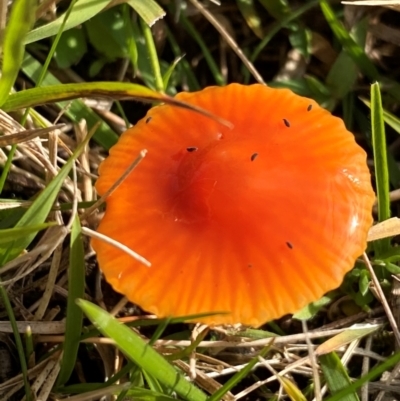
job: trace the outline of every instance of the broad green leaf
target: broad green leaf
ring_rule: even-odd
[[[385,259],[384,264],[386,266],[384,266],[386,270],[390,272],[392,274],[399,275],[400,273],[400,267],[396,264],[388,262],[387,263]],[[398,259],[400,260],[400,256]]]
[[[327,86],[330,88],[332,95],[337,99],[341,99],[347,94],[353,90],[353,87],[358,77],[358,70],[356,65],[351,57],[343,50],[336,59],[331,68],[328,74],[326,81]]]
[[[187,400],[192,401],[206,401],[208,396],[190,382],[189,382],[171,365],[158,353],[141,338],[128,327],[118,322],[115,318],[99,307],[87,301],[80,299],[77,302],[87,316],[104,335],[111,338],[115,341],[118,348],[141,368],[165,385]]]
[[[352,91],[355,84],[358,78],[358,68],[353,58],[348,53],[346,49],[343,49],[333,64],[326,79],[326,84],[330,87],[333,96],[337,99],[343,99],[348,93]],[[368,22],[368,18],[364,18],[355,25],[351,30],[350,35],[361,48],[364,48],[367,31],[366,27]]]
[[[361,270],[360,276],[359,279],[359,290],[361,294],[361,295],[366,296],[366,295],[369,291],[370,277],[369,272],[366,270]]]
[[[313,95],[305,78],[300,78],[298,79],[293,79],[282,81],[274,81],[268,82],[268,86],[275,88],[287,88],[291,90],[297,94],[301,96],[310,97],[314,96]]]
[[[291,11],[287,0],[259,0],[259,1],[264,7],[274,18],[279,20],[285,17],[291,13]]]
[[[304,58],[308,60],[310,56],[311,52],[311,43],[312,35],[310,30],[304,26],[300,24],[293,25],[292,31],[289,35],[289,40],[293,48],[297,50],[301,54],[302,54]]]
[[[20,239],[32,234],[36,234],[37,232],[45,229],[52,226],[56,225],[56,223],[45,223],[37,225],[29,226],[18,227],[7,229],[0,229],[0,246],[4,244],[8,244],[12,241],[20,240]]]
[[[52,180],[39,194],[28,209],[16,224],[16,228],[43,224],[47,217],[56,199],[64,181],[68,174],[75,160],[82,151],[91,137],[88,136],[77,148],[71,157],[60,170],[56,176]],[[37,233],[32,233],[16,241],[11,241],[7,244],[0,246],[0,266],[2,266],[9,261],[13,259],[21,253],[31,242]]]
[[[83,243],[80,221],[78,215],[76,215],[72,225],[70,239],[70,259],[68,273],[68,293],[67,308],[66,323],[65,340],[63,344],[63,356],[58,381],[59,386],[65,384],[69,379],[75,367],[82,330],[83,313],[81,308],[76,304],[76,300],[84,297],[85,289],[85,253]]]
[[[129,4],[140,16],[150,27],[157,21],[162,18],[166,15],[165,11],[153,0],[145,0],[147,1],[139,0],[126,0],[127,4]]]
[[[3,46],[2,69],[0,83],[0,106],[5,102],[13,86],[18,75],[23,58],[25,45],[23,41],[25,36],[30,30],[34,20],[36,5],[36,0],[16,0],[13,2],[11,14],[6,27]]]
[[[113,7],[97,15],[86,22],[85,26],[90,42],[95,49],[109,61],[126,57],[128,53],[125,22],[122,14],[120,8]]]
[[[255,7],[254,0],[236,0],[237,5],[241,13],[247,24],[252,30],[259,38],[263,38],[264,34],[263,32],[262,21]]]
[[[64,27],[64,32],[83,23],[96,15],[106,7],[113,0],[79,0],[75,5]],[[32,30],[24,39],[25,44],[36,42],[40,40],[57,34],[64,20],[64,15],[62,15],[53,21],[47,24]]]
[[[306,320],[310,319],[316,315],[320,309],[330,303],[336,294],[336,293],[333,292],[324,296],[318,300],[309,304],[299,311],[293,315],[293,318],[300,320]]]
[[[345,368],[342,363],[340,359],[335,352],[331,352],[330,354],[323,355],[318,358],[327,383],[329,389],[332,395],[333,395],[340,390],[347,388],[351,383],[350,379]],[[341,398],[341,401],[360,401],[355,391],[349,391],[349,393]]]
[[[372,140],[374,159],[376,185],[377,189],[378,211],[378,221],[383,221],[390,218],[389,176],[388,167],[386,138],[384,125],[382,104],[379,84],[376,83],[371,86],[371,118]],[[378,258],[390,248],[390,239],[383,239],[376,242],[375,245],[376,256]]]
[[[69,68],[74,64],[79,62],[82,57],[87,51],[86,38],[82,29],[71,29],[62,33],[60,38],[54,57],[56,61],[59,68]]]

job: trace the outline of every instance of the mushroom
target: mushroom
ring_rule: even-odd
[[[366,248],[367,232],[372,223],[372,206],[375,198],[366,161],[366,155],[339,118],[333,116],[314,101],[297,95],[286,89],[274,89],[258,84],[248,86],[233,84],[224,87],[210,87],[198,92],[177,94],[177,99],[202,108],[231,122],[233,128],[190,110],[163,105],[152,108],[145,118],[124,133],[100,167],[96,189],[103,195],[124,172],[141,149],[148,149],[148,156],[107,199],[105,215],[98,228],[99,232],[121,242],[151,261],[151,267],[146,267],[122,251],[97,239],[91,241],[101,269],[113,288],[144,309],[160,317],[200,314],[211,312],[215,314],[197,320],[211,325],[240,323],[255,326],[296,311],[340,285],[344,275]]]

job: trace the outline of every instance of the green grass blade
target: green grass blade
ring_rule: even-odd
[[[181,24],[185,29],[197,43],[201,50],[203,54],[209,68],[214,78],[215,82],[219,85],[225,85],[226,83],[224,78],[219,68],[207,46],[203,40],[201,36],[195,27],[182,12],[180,19]]]
[[[370,79],[374,81],[379,79],[379,73],[375,66],[365,53],[361,46],[356,43],[345,28],[337,18],[334,12],[326,0],[321,0],[320,5],[325,18],[334,34],[337,39],[356,64],[361,71]]]
[[[60,170],[56,177],[50,182],[44,190],[42,190],[22,217],[16,224],[16,228],[43,224],[52,208],[53,204],[56,199],[64,181],[68,174],[75,160],[84,148],[91,136],[88,136],[78,147],[72,156]],[[21,253],[32,241],[37,233],[32,233],[17,240],[0,246],[0,266],[13,259]]]
[[[392,128],[398,133],[400,134],[400,118],[389,112],[383,109],[383,113],[384,121]],[[363,103],[367,105],[370,109],[371,107],[371,102],[365,99],[362,99]]]
[[[347,388],[340,390],[335,394],[331,396],[323,401],[342,401],[343,397],[346,397],[348,394],[357,390],[365,383],[371,381],[377,377],[381,375],[386,371],[388,371],[391,367],[400,362],[400,353],[397,353],[390,357],[384,362],[370,370],[367,374],[363,376],[359,379],[352,383],[347,386]]]
[[[40,86],[43,81],[53,56],[62,33],[62,29],[63,29],[73,7],[77,0],[73,0],[70,5],[64,19],[62,24],[56,37],[46,58],[45,62],[37,82],[37,86]],[[6,179],[9,173],[16,149],[16,145],[13,145],[8,155],[7,161],[2,172],[0,179],[0,192],[4,191],[3,190]],[[27,118],[29,114],[29,107],[24,112],[21,122],[21,125],[24,126],[26,122]],[[23,50],[21,56],[21,60],[19,60],[19,64],[18,68],[21,66],[23,57]],[[4,102],[0,101],[1,106]]]
[[[259,360],[257,356],[250,361],[247,365],[233,376],[221,387],[214,393],[208,398],[208,401],[217,401],[219,400],[245,377],[248,375]],[[259,356],[264,357],[268,352],[273,342],[273,339],[271,339],[271,345],[267,346],[260,352]]]
[[[189,62],[185,58],[183,53],[179,46],[179,45],[174,36],[168,27],[166,27],[166,31],[168,40],[172,50],[176,59],[182,58],[181,62],[178,65],[181,69],[186,79],[189,90],[192,91],[200,90],[201,88],[197,79],[196,75],[195,75]]]
[[[0,229],[0,245],[8,244],[12,241],[19,240],[24,237],[28,236],[32,234],[36,235],[37,232],[43,230],[47,228],[55,225],[57,223],[45,223],[41,224],[30,226],[19,227],[7,229]]]
[[[319,357],[320,364],[329,389],[332,395],[341,390],[348,388],[351,383],[350,379],[345,368],[342,363],[340,359],[335,352],[331,352],[333,353],[326,354]],[[358,397],[354,390],[353,391],[349,391],[349,393],[341,398],[342,401],[359,401]]]
[[[85,287],[85,253],[82,239],[82,235],[80,221],[78,216],[76,216],[71,229],[70,246],[70,261],[68,273],[68,295],[67,306],[66,325],[65,340],[63,346],[63,356],[58,381],[59,386],[65,384],[68,380],[75,367],[82,330],[83,313],[81,308],[76,304],[76,300],[84,297]]]
[[[133,68],[133,75],[134,77],[138,69],[138,49],[137,44],[135,40],[133,28],[133,23],[131,14],[131,10],[126,3],[122,9],[124,23],[125,27],[125,31],[126,43],[128,55],[132,64]]]
[[[19,72],[23,60],[24,50],[24,45],[23,40],[26,34],[30,30],[34,20],[36,4],[36,0],[17,0],[13,3],[11,15],[6,28],[3,46],[2,70],[0,82],[0,106],[5,102],[14,84]]]
[[[145,41],[147,51],[150,62],[154,80],[155,88],[158,92],[163,92],[165,88],[164,87],[164,83],[162,77],[160,65],[156,48],[153,36],[151,29],[147,23],[141,18],[140,23]]]
[[[154,102],[157,101],[170,104],[197,112],[214,119],[221,123],[229,126],[229,122],[209,113],[205,110],[190,104],[157,92],[142,85],[122,82],[84,82],[82,83],[60,84],[29,89],[16,93],[10,95],[2,109],[7,112],[23,108],[36,106],[47,103],[54,102],[58,102],[81,97],[102,97],[134,100]]]
[[[56,50],[62,34],[65,28],[66,23],[67,23],[73,9],[75,5],[78,0],[73,0],[70,4],[65,14],[56,36],[48,53],[44,64],[37,82],[36,83],[37,87],[41,86],[47,72],[48,68]],[[25,111],[25,115],[27,115],[26,113]]]
[[[83,23],[96,15],[106,7],[113,0],[79,0],[74,6],[72,11],[64,28],[64,32]],[[36,42],[42,39],[56,35],[64,21],[64,14],[53,21],[52,22],[32,30],[26,36],[24,40],[25,44]]]
[[[89,130],[100,123],[94,136],[94,140],[106,149],[108,149],[116,143],[118,139],[118,135],[92,110],[80,100],[74,100],[70,102],[58,102],[57,105],[60,109],[65,109],[65,115],[73,121],[77,123],[82,120],[86,121]],[[28,54],[26,54],[23,62],[22,69],[25,74],[37,84],[42,69],[42,65],[38,61]],[[62,83],[49,72],[48,72],[43,81],[42,86],[60,85]],[[18,105],[19,100],[14,102]],[[12,100],[12,97],[7,100]],[[19,92],[24,93],[25,91]]]
[[[279,31],[290,23],[298,18],[307,11],[314,7],[318,4],[320,0],[310,0],[309,2],[301,6],[296,10],[290,13],[279,21],[277,21],[274,25],[261,41],[255,48],[252,54],[251,53],[250,61],[254,62],[267,45],[272,39]],[[245,71],[245,81],[248,82],[249,73]],[[264,0],[267,2],[268,0]]]
[[[307,305],[293,315],[293,318],[300,320],[308,320],[314,317],[323,307],[332,302],[332,301],[337,294],[334,292],[332,292],[322,297],[318,300]]]
[[[165,389],[163,387],[157,379],[150,375],[145,371],[143,371],[139,372],[143,375],[142,377],[144,378],[147,383],[147,387],[148,386],[150,390],[163,393]],[[142,385],[143,385],[144,388],[144,382]]]
[[[400,118],[385,110],[383,112],[384,121],[399,134],[400,134]]]
[[[170,78],[171,78],[172,74],[177,66],[181,61],[184,58],[182,57],[178,57],[180,58],[176,58],[173,62],[168,68],[167,70],[163,75],[162,79],[165,90],[167,90]]]
[[[378,219],[380,222],[390,218],[389,178],[387,155],[387,148],[381,97],[380,89],[378,83],[374,83],[371,87],[371,118],[372,140],[374,159],[376,184],[377,188],[378,208]],[[376,243],[376,249],[377,253],[376,257],[388,251],[390,247],[390,239],[383,239]]]
[[[165,395],[155,391],[149,390],[142,388],[132,388],[127,391],[126,394],[128,397],[132,397],[132,400],[139,401],[176,401],[176,398]]]
[[[60,84],[29,89],[12,94],[3,106],[3,110],[7,112],[14,110],[28,107],[32,107],[47,103],[63,101],[83,97],[97,96],[135,99],[145,101],[168,101],[167,97],[141,85],[121,82],[85,82],[81,83]]]
[[[113,339],[116,343],[119,349],[123,352],[142,369],[146,371],[166,386],[174,391],[182,397],[189,401],[203,401],[207,400],[207,396],[199,389],[189,382],[180,374],[159,354],[147,344],[136,334],[126,326],[119,323],[115,318],[99,307],[87,301],[80,299],[77,303],[83,310],[86,315],[98,328],[103,334]]]
[[[20,334],[18,330],[17,324],[11,303],[8,296],[7,292],[3,285],[0,285],[0,295],[9,319],[12,328],[16,346],[22,374],[24,385],[26,401],[32,401],[32,393],[29,382],[28,376],[28,372],[26,358],[22,341]]]
[[[158,20],[162,18],[166,15],[165,11],[153,0],[145,0],[147,1],[139,0],[127,0],[126,2],[130,5],[149,26],[151,26]]]

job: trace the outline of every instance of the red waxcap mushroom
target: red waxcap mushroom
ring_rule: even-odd
[[[178,94],[176,98],[204,109],[231,122],[233,128],[193,111],[168,105],[153,107],[144,119],[123,134],[99,169],[100,176],[96,185],[99,194],[104,194],[124,172],[143,148],[148,150],[147,156],[107,200],[105,215],[99,226],[98,231],[124,244],[150,261],[152,267],[147,267],[119,249],[95,239],[92,243],[107,281],[128,299],[160,317],[189,315],[210,312],[228,312],[197,320],[210,324],[242,323],[255,326],[298,310],[338,286],[366,247],[367,232],[372,223],[372,208],[374,197],[365,153],[339,118],[334,117],[314,101],[297,95],[286,89],[273,89],[259,84],[248,86],[233,84],[224,87],[210,87],[198,92]]]

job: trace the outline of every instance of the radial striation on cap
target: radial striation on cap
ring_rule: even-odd
[[[163,105],[152,108],[144,119],[123,134],[99,169],[100,176],[96,185],[99,194],[104,194],[124,172],[143,148],[148,150],[147,157],[107,199],[105,215],[99,226],[98,231],[124,244],[150,261],[152,266],[146,267],[122,251],[99,240],[92,241],[100,267],[109,283],[136,304],[160,317],[190,315],[208,312],[227,312],[197,320],[210,324],[241,323],[255,326],[298,310],[338,286],[366,247],[367,232],[372,223],[372,206],[375,198],[371,185],[365,153],[340,119],[333,116],[312,100],[298,96],[286,89],[273,89],[265,86],[232,84],[225,87],[211,87],[198,92],[177,94],[177,99],[202,108],[231,122],[233,128],[190,110]]]

